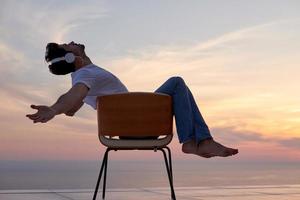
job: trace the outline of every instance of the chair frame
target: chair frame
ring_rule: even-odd
[[[104,172],[103,182],[102,199],[105,199],[106,185],[107,169],[108,161],[108,157],[109,151],[115,150],[113,151],[126,150],[153,150],[154,152],[161,151],[163,154],[164,159],[169,181],[171,193],[171,198],[172,200],[176,200],[176,198],[173,183],[173,179],[172,162],[171,151],[169,147],[165,146],[164,147],[146,148],[113,148],[107,147],[104,155],[103,158],[99,174],[96,186],[94,193],[93,200],[96,200],[98,190],[102,176],[103,172]],[[167,150],[168,154],[166,153],[165,149]]]

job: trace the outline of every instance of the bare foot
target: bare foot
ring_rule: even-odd
[[[185,153],[190,154],[194,154],[203,157],[208,158],[217,156],[222,157],[226,157],[234,155],[238,153],[238,149],[234,149],[226,147],[218,143],[212,139],[207,139],[203,141],[202,141],[198,144],[197,145],[195,140],[194,140],[187,142],[182,145],[182,151]]]
[[[192,141],[189,141],[183,144],[182,147],[182,151],[185,153],[189,154],[193,154],[197,155],[207,158],[213,157],[209,155],[210,154],[204,153],[198,154],[197,149],[198,151],[198,145],[197,145],[195,140],[190,140]]]

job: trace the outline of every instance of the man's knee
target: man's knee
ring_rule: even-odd
[[[177,84],[175,85],[180,84],[185,84],[184,79],[182,77],[178,76],[174,76],[169,79]]]

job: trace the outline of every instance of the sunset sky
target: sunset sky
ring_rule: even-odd
[[[57,116],[47,124],[34,124],[24,116],[35,111],[30,108],[30,104],[45,105],[52,105],[60,95],[66,92],[71,86],[70,75],[56,76],[49,73],[47,65],[44,61],[45,46],[49,42],[63,43],[73,41],[85,44],[87,53],[93,63],[112,72],[120,78],[130,91],[153,91],[171,76],[182,76],[191,89],[215,139],[229,146],[240,148],[240,155],[228,159],[236,160],[300,161],[300,28],[300,1],[235,0],[221,1],[210,0],[166,1],[133,0],[123,1],[75,0],[69,1],[49,0],[45,1],[35,0],[20,1],[14,0],[3,0],[0,9],[0,100],[0,160],[90,160],[99,159],[104,149],[99,143],[97,133],[96,111],[86,104],[74,117]],[[174,129],[175,137],[171,145],[175,159],[195,160],[201,158],[183,155]],[[144,158],[143,154],[134,152],[115,154],[115,159]]]

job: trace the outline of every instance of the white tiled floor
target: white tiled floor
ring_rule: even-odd
[[[221,187],[179,187],[175,188],[177,200],[272,200],[300,200],[300,185],[275,185],[273,186],[243,186]],[[0,200],[88,200],[92,199],[93,194],[93,190],[0,190]],[[106,193],[106,200],[156,200],[170,199],[170,193],[169,188],[137,188],[135,189],[108,189]],[[101,191],[100,191],[97,199],[101,199]]]

